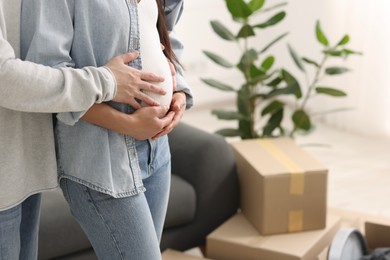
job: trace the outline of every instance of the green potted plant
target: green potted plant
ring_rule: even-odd
[[[267,43],[261,43],[256,41],[255,46],[251,46],[249,38],[256,36],[260,31],[273,26],[283,21],[287,12],[280,10],[286,5],[285,1],[270,7],[265,7],[265,0],[225,0],[226,6],[232,18],[240,27],[239,31],[234,33],[221,22],[215,20],[211,21],[212,28],[217,35],[223,39],[237,45],[241,56],[237,62],[231,62],[229,57],[224,57],[219,54],[205,50],[204,54],[218,65],[230,70],[238,70],[242,76],[243,82],[240,86],[232,86],[217,79],[209,78],[202,78],[203,83],[223,91],[234,92],[236,96],[236,111],[213,109],[212,113],[222,120],[237,120],[237,128],[226,128],[218,130],[217,133],[227,137],[237,136],[243,139],[249,139],[263,137],[289,136],[293,138],[298,132],[310,132],[313,128],[311,115],[307,108],[310,98],[316,95],[326,95],[332,97],[341,97],[346,96],[345,92],[337,88],[321,85],[322,80],[328,76],[340,75],[350,70],[345,67],[327,65],[330,59],[346,59],[348,56],[361,53],[350,50],[347,46],[350,39],[348,35],[344,35],[336,44],[330,44],[328,39],[322,30],[318,20],[315,26],[315,34],[318,42],[322,47],[322,57],[320,61],[298,55],[292,46],[288,45],[288,51],[295,64],[307,79],[305,84],[301,84],[294,75],[285,68],[281,67],[275,68],[275,56],[269,53],[272,46],[286,37],[288,32],[284,33]],[[267,15],[267,19],[260,23],[253,22],[254,18],[262,15]],[[289,106],[285,99],[293,99],[293,106]]]

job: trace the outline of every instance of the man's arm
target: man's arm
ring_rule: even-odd
[[[46,112],[79,111],[89,107],[93,104],[111,100],[130,104],[137,103],[135,97],[150,105],[156,105],[155,101],[140,90],[144,89],[156,93],[164,94],[163,89],[149,83],[162,81],[161,77],[147,72],[136,72],[126,64],[136,57],[134,53],[125,54],[115,57],[104,66],[99,68],[89,67],[82,69],[74,69],[70,68],[56,69],[16,59],[19,49],[14,50],[13,48],[19,48],[19,37],[20,7],[18,2],[0,0],[0,107],[18,111],[31,112]],[[13,47],[7,38],[7,26],[13,37]],[[8,14],[7,18],[4,14]]]
[[[78,70],[70,69],[54,69],[40,65],[15,59],[15,54],[11,45],[6,41],[0,28],[0,106],[6,108],[19,111],[32,112],[53,112],[75,110],[81,110],[87,108],[96,102],[101,102],[113,99],[116,93],[115,81],[111,72],[106,68],[87,68]]]

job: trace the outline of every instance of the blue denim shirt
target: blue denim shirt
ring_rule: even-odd
[[[24,0],[22,4],[21,33],[21,55],[24,59],[51,66],[57,67],[66,66],[80,68],[86,66],[103,66],[111,57],[135,50],[139,50],[139,38],[137,8],[136,0]],[[59,120],[56,127],[57,145],[60,177],[64,177],[77,181],[94,189],[108,194],[114,197],[126,197],[144,191],[134,138],[78,120],[84,112],[74,113],[62,113],[57,116]],[[183,0],[167,0],[165,14],[172,41],[173,48],[178,51],[178,57],[183,47],[174,35],[173,28],[180,16],[183,8]],[[181,71],[178,71],[177,89],[187,93],[187,107],[192,106],[192,97],[190,89],[184,80]],[[110,102],[111,106],[123,112],[132,113],[133,109],[129,105]],[[142,65],[140,57],[128,64],[140,70]]]

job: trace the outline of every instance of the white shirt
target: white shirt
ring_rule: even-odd
[[[157,4],[155,0],[141,0],[138,7],[140,38],[140,52],[142,63],[142,70],[152,72],[165,78],[165,81],[160,83],[153,83],[164,88],[168,92],[164,95],[155,94],[147,91],[144,93],[150,96],[162,105],[166,105],[169,106],[171,102],[173,91],[173,86],[172,77],[168,61],[161,48],[159,34],[157,29],[158,9]]]

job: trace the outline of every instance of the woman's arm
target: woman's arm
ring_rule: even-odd
[[[172,122],[175,113],[172,111],[167,114],[169,108],[162,106],[153,106],[140,108],[134,114],[127,114],[120,112],[105,104],[94,104],[82,118],[84,120],[92,124],[134,137],[135,139],[144,140],[152,137],[158,134]]]
[[[184,47],[181,41],[176,34],[174,28],[180,19],[184,7],[183,0],[166,0],[166,4],[164,12],[165,19],[169,33],[170,40],[172,45],[172,48],[179,60],[181,59]],[[184,77],[184,73],[182,67],[177,67],[176,76],[176,81],[177,91],[185,93],[186,97],[186,109],[192,108],[193,104],[193,95],[190,87],[186,81]]]

